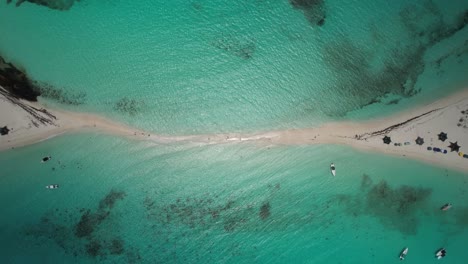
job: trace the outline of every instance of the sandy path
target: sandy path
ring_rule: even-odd
[[[40,104],[12,100],[0,95],[0,126],[6,125],[12,129],[8,135],[0,136],[0,151],[36,143],[52,137],[66,133],[83,132],[95,132],[127,137],[139,140],[149,141],[163,144],[180,141],[203,144],[218,144],[251,141],[263,144],[274,145],[334,144],[348,145],[357,149],[407,157],[450,168],[468,172],[468,159],[460,157],[457,152],[452,152],[447,148],[449,141],[456,142],[461,146],[460,151],[468,151],[468,129],[463,127],[468,121],[464,121],[461,126],[457,126],[461,119],[468,115],[468,88],[434,102],[390,117],[364,122],[349,122],[329,123],[323,126],[314,128],[274,131],[252,134],[213,134],[186,136],[164,136],[133,128],[93,114],[71,112],[55,109],[47,109],[45,113],[39,112],[38,114],[50,119],[52,124],[44,124],[35,122],[33,117],[16,104],[20,102],[36,109],[44,109]],[[427,150],[427,145],[449,150],[448,154],[436,153]],[[444,142],[437,140],[437,134],[442,131],[448,133],[448,140]],[[390,145],[383,144],[382,139],[384,135],[390,136],[393,141]],[[425,139],[425,144],[421,146],[415,144],[415,140],[419,135]],[[410,145],[394,146],[393,142],[405,143],[410,141]],[[466,110],[467,114],[461,114]]]

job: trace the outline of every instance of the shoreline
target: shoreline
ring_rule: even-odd
[[[466,111],[468,117],[468,89],[464,89],[426,105],[419,106],[398,114],[382,118],[359,122],[335,122],[312,128],[270,131],[252,134],[233,133],[219,134],[207,134],[187,136],[163,136],[131,127],[93,114],[72,112],[55,109],[46,109],[38,103],[30,102],[15,98],[7,98],[4,94],[0,94],[0,112],[9,114],[0,116],[0,126],[6,125],[13,128],[8,135],[0,136],[0,151],[31,145],[64,134],[82,132],[93,132],[127,137],[127,138],[163,144],[177,142],[182,142],[204,144],[218,144],[248,141],[271,145],[297,145],[330,144],[347,145],[361,151],[372,152],[379,152],[387,155],[402,156],[418,160],[442,167],[468,172],[468,159],[461,157],[447,148],[450,142],[458,141],[461,151],[468,151],[468,128],[464,128],[466,122],[461,126],[456,126],[461,117],[461,111]],[[42,117],[48,118],[49,122],[37,123],[31,115],[17,103],[31,107]],[[437,153],[425,150],[429,146],[448,150],[447,154]],[[442,131],[448,133],[448,139],[444,142],[438,140],[436,135]],[[382,139],[386,134],[392,138],[392,144],[384,145]],[[415,144],[415,140],[419,135],[427,141],[421,146]],[[394,146],[394,142],[410,142],[410,145]]]

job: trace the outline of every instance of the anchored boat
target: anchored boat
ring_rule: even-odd
[[[400,260],[404,260],[408,252],[408,247],[404,248],[402,252],[400,254]]]
[[[448,204],[443,205],[441,208],[442,211],[446,211],[450,209],[452,206],[452,204],[450,203],[446,203]]]
[[[331,172],[333,176],[336,176],[336,169],[334,163],[331,163],[330,168]]]
[[[440,259],[446,256],[446,252],[445,248],[443,248],[439,249],[436,253],[436,258],[439,259]]]

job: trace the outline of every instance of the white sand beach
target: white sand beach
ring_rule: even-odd
[[[347,122],[331,123],[315,128],[275,131],[253,134],[224,134],[181,136],[164,136],[141,130],[92,114],[71,112],[55,109],[42,110],[43,106],[37,103],[31,103],[22,100],[7,98],[0,94],[0,126],[7,126],[10,130],[8,134],[0,137],[0,151],[11,149],[36,143],[65,133],[88,132],[96,132],[161,143],[184,141],[189,143],[210,144],[232,143],[249,141],[271,145],[336,144],[348,145],[357,149],[367,151],[375,151],[392,155],[402,156],[449,168],[468,172],[468,159],[459,156],[457,151],[451,152],[448,147],[451,142],[457,142],[461,146],[460,151],[468,153],[468,122],[468,88],[431,103],[393,116],[364,122]],[[51,121],[45,123],[37,122],[33,116],[17,104],[19,103],[37,109],[36,113]],[[427,150],[428,146],[448,150],[447,154]],[[448,134],[448,139],[444,142],[440,141],[437,136],[442,131]],[[415,140],[418,136],[424,138],[425,143],[421,146],[416,144]],[[392,142],[385,145],[382,140],[385,135],[390,137]],[[395,146],[394,143],[401,143],[401,146]]]

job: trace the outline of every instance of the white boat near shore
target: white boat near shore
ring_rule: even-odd
[[[58,189],[59,187],[59,185],[57,184],[53,184],[49,185],[46,185],[45,188],[50,189]]]
[[[404,248],[402,252],[400,254],[400,260],[404,260],[408,252],[408,247]]]
[[[333,176],[336,176],[336,169],[334,163],[331,163],[330,168],[331,172]]]
[[[436,258],[439,259],[440,259],[446,256],[446,252],[445,248],[443,248],[439,249],[436,253]]]

